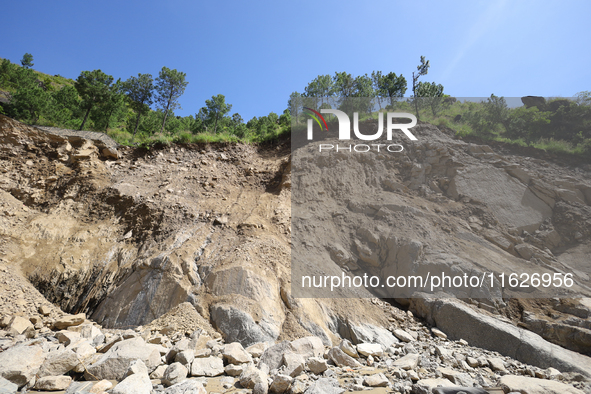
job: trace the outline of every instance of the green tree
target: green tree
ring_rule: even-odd
[[[397,76],[395,72],[390,72],[382,78],[380,87],[379,88],[380,92],[386,97],[390,98],[390,105],[394,108],[394,103],[397,98],[403,97],[407,89],[407,82],[403,75]]]
[[[434,82],[431,83],[427,82],[419,82],[416,88],[415,101],[419,102],[420,106],[430,107],[434,117],[437,113],[441,108],[443,104],[443,86]]]
[[[73,86],[65,85],[59,90],[51,91],[51,110],[47,113],[48,118],[59,125],[63,126],[70,122],[72,122],[73,118],[80,116],[80,102],[77,91]]]
[[[295,122],[298,123],[299,121],[299,115],[300,115],[303,104],[302,96],[299,92],[294,92],[290,95],[290,99],[288,101],[288,109],[290,112],[292,117],[295,118]]]
[[[413,73],[413,95],[415,106],[416,115],[418,120],[420,120],[419,113],[419,106],[417,98],[418,79],[422,76],[427,74],[430,66],[429,60],[426,60],[424,56],[420,56],[420,63],[417,67],[417,71]]]
[[[382,98],[385,97],[385,93],[383,89],[383,79],[384,77],[381,71],[372,71],[371,76],[372,82],[372,86],[374,90],[379,106],[380,110],[382,109]]]
[[[130,78],[123,83],[123,91],[129,100],[131,109],[138,114],[133,131],[133,136],[132,141],[135,137],[140,121],[140,117],[149,111],[150,107],[153,103],[153,94],[154,88],[153,79],[151,74],[138,74],[138,77],[131,76]]]
[[[33,70],[26,68],[19,68],[16,73],[16,77],[17,87],[16,92],[12,95],[11,100],[12,109],[17,117],[32,123],[36,123],[42,113],[46,108],[49,101],[49,96],[47,92],[39,86],[39,83]]]
[[[339,94],[340,96],[345,98],[354,96],[356,86],[355,85],[355,80],[350,73],[343,72],[336,72],[333,78],[335,93]]]
[[[22,58],[21,61],[22,66],[27,69],[33,67],[33,56],[29,53],[25,53]]]
[[[115,83],[109,86],[109,93],[104,101],[93,107],[90,116],[93,121],[96,130],[102,130],[106,132],[110,126],[113,119],[116,120],[122,116],[125,108],[125,97],[122,91],[122,83],[119,78]]]
[[[164,116],[160,132],[163,132],[169,113],[173,111],[177,108],[181,109],[178,100],[183,93],[188,83],[185,79],[186,77],[186,73],[180,72],[175,69],[172,70],[164,66],[156,79],[156,102],[159,108],[163,110]]]
[[[77,79],[74,85],[82,100],[82,108],[86,111],[82,122],[79,129],[82,130],[93,107],[102,104],[111,99],[112,91],[110,88],[113,81],[113,77],[104,73],[99,68],[98,70],[88,71],[83,71]]]
[[[214,128],[213,133],[217,133],[217,129],[218,123],[231,109],[233,105],[225,103],[225,96],[220,94],[216,95],[217,96],[212,96],[212,100],[206,100],[206,107],[203,107],[200,111],[201,116],[204,122],[209,125],[214,124]]]
[[[319,75],[311,82],[308,85],[305,89],[305,95],[308,97],[316,97],[320,99],[320,106],[330,97],[334,95],[334,81],[330,75]]]

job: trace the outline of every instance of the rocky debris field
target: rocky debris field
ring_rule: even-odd
[[[408,312],[379,299],[294,298],[291,281],[292,181],[299,188],[301,179],[293,175],[289,141],[261,147],[242,145],[191,145],[149,149],[118,148],[104,135],[55,130],[41,131],[0,115],[0,362],[0,392],[59,391],[70,393],[201,393],[210,392],[339,393],[346,390],[379,393],[591,393],[591,303],[588,298],[513,299],[509,294],[480,297],[396,299]],[[356,193],[340,208],[322,205],[332,191],[310,186],[314,208],[329,218],[350,211],[338,249],[318,236],[307,240],[312,252],[326,256],[329,271],[350,273],[365,264],[377,264],[376,256],[389,253],[390,246],[419,253],[399,253],[393,263],[402,268],[453,261],[477,262],[490,269],[528,265],[537,269],[574,271],[580,290],[589,285],[588,264],[591,233],[591,168],[530,157],[460,141],[428,124],[417,133],[423,140],[387,163],[389,176],[374,179],[372,173],[357,172],[379,197],[397,201],[384,208],[376,200],[364,206]],[[386,222],[392,237],[381,239],[379,228],[372,228],[372,217]],[[341,155],[331,170],[340,171],[338,163],[358,164]]]
[[[464,340],[449,340],[444,332],[436,328],[430,328],[413,317],[413,314],[382,303],[382,307],[392,323],[391,330],[397,340],[390,346],[364,342],[354,344],[344,338],[334,346],[325,346],[320,337],[308,336],[289,341],[255,343],[245,348],[238,342],[226,343],[218,333],[209,334],[201,329],[171,332],[168,328],[157,330],[141,326],[131,330],[105,329],[85,318],[84,314],[49,318],[50,312],[43,305],[35,316],[5,316],[0,323],[0,393],[64,391],[68,393],[152,394],[201,393],[289,393],[293,394],[340,393],[347,391],[365,391],[369,393],[458,394],[512,393],[533,394],[543,393],[566,394],[591,393],[589,377],[579,373],[561,371],[551,367],[544,369],[525,364],[500,354],[471,346]],[[175,311],[169,316],[171,324],[183,324],[182,317]]]

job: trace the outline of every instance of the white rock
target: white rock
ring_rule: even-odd
[[[164,392],[164,394],[208,394],[204,387],[202,383],[196,380],[186,380],[180,383],[179,383],[167,388]]]
[[[556,381],[519,376],[505,375],[500,378],[499,385],[503,388],[505,392],[515,391],[524,394],[584,394],[583,391],[577,389],[571,386]]]
[[[150,394],[152,389],[152,385],[148,375],[143,373],[136,373],[138,374],[133,374],[127,377],[119,383],[112,389],[111,394]]]
[[[0,353],[0,376],[21,387],[31,380],[39,370],[45,359],[42,348],[36,345],[32,346],[16,345]]]
[[[70,376],[45,376],[37,380],[35,385],[35,389],[40,390],[56,391],[61,390],[66,390],[73,380]]]
[[[388,378],[382,373],[376,373],[378,374],[374,374],[366,376],[363,381],[364,385],[371,387],[387,387],[389,382]]]
[[[248,363],[252,361],[252,356],[245,350],[241,344],[237,342],[233,342],[225,345],[223,349],[222,354],[224,358],[228,363],[233,364],[239,364]]]
[[[359,355],[354,347],[349,340],[345,339],[343,339],[339,345],[339,348],[345,353],[350,356],[354,358],[358,358],[360,356]]]
[[[321,374],[328,369],[328,366],[326,360],[322,358],[316,357],[310,357],[307,361],[307,365],[309,370],[313,373],[317,375]]]
[[[374,357],[382,357],[383,355],[383,349],[382,345],[375,343],[361,343],[357,345],[357,352],[362,355],[366,357],[370,355]]]
[[[281,394],[287,391],[291,385],[293,381],[293,378],[289,376],[281,374],[277,374],[273,379],[273,381],[269,389],[272,393]]]
[[[212,356],[204,358],[194,358],[191,368],[191,376],[206,376],[211,377],[220,375],[224,373],[224,367],[222,358]]]
[[[409,370],[414,369],[417,367],[419,359],[419,354],[409,354],[397,360],[393,363],[393,366],[399,368],[406,370]]]
[[[79,363],[77,355],[71,350],[67,349],[56,351],[48,352],[46,358],[37,374],[38,377],[63,375],[75,368]]]
[[[400,340],[404,342],[411,342],[415,340],[412,335],[401,329],[397,329],[393,331],[393,334]]]
[[[163,377],[162,381],[165,386],[171,386],[184,381],[187,377],[189,371],[184,365],[179,362],[175,362],[167,367]]]
[[[299,354],[293,353],[285,353],[283,357],[283,363],[285,367],[284,373],[294,378],[303,372],[305,365],[305,361],[303,356]]]

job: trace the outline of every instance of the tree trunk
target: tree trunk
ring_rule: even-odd
[[[216,112],[216,119],[214,127],[214,135],[216,134],[217,130],[217,123],[218,119],[218,115]]]
[[[163,133],[167,117],[172,99],[172,92],[171,90],[169,97],[166,108],[164,116],[163,123],[161,128],[160,133]]]
[[[415,74],[413,71],[412,76],[412,93],[415,97],[414,96],[415,106],[415,111],[417,114],[417,124],[421,119],[421,117],[419,115],[419,103],[417,95],[417,88],[416,90],[417,85],[417,81],[415,78]]]
[[[82,123],[79,130],[82,130],[86,122],[88,116],[90,112],[92,107],[89,107],[86,113]]]
[[[141,111],[138,111],[138,115],[136,120],[136,124],[134,130],[132,138],[132,142],[134,140],[139,124],[141,113]]]

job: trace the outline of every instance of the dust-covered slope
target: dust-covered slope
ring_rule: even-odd
[[[83,312],[105,327],[128,328],[146,324],[188,301],[202,318],[193,319],[219,331],[227,342],[253,343],[316,335],[327,345],[347,337],[355,343],[376,342],[387,347],[397,341],[392,332],[390,308],[369,299],[330,299],[296,298],[291,295],[291,183],[300,181],[292,176],[289,145],[258,147],[246,145],[177,146],[150,150],[121,148],[118,159],[89,140],[49,134],[0,116],[0,192],[5,213],[1,223],[1,255],[9,269],[22,272],[46,298],[70,313]],[[489,258],[488,264],[504,265],[506,261],[568,267],[584,266],[589,239],[589,173],[582,169],[569,168],[526,157],[499,155],[486,146],[467,145],[430,126],[424,126],[420,133],[431,142],[415,145],[393,162],[389,178],[375,179],[368,172],[363,180],[397,203],[381,211],[390,222],[388,232],[401,231],[398,247],[418,241],[422,246],[412,263],[440,261],[434,257]],[[562,300],[518,301],[473,299],[469,311],[505,323],[499,330],[511,334],[516,324],[527,326],[547,339],[586,354],[589,348],[589,306],[583,302]],[[496,194],[487,192],[487,181],[498,178],[512,193],[531,193],[546,205],[529,204],[529,214],[516,217],[502,213],[510,210]],[[342,249],[351,253],[364,246],[368,248],[367,260],[384,245],[370,241],[374,228],[364,232],[343,234]],[[418,300],[410,306],[433,325],[448,325],[436,311],[440,306]],[[368,211],[354,193],[349,196],[350,208],[360,219],[382,209],[376,205]],[[563,353],[536,335],[541,347],[530,351],[534,358],[547,348],[559,357],[577,359],[575,353]],[[311,239],[309,244],[326,253],[325,245],[318,245],[318,239]],[[563,370],[577,370],[579,362],[572,361]],[[501,338],[486,345],[493,350],[503,342]],[[467,311],[456,309],[467,319],[471,318]],[[349,262],[364,264],[363,257]],[[586,281],[581,269],[580,286]],[[346,269],[342,263],[331,269]],[[460,340],[462,331],[452,334]],[[543,363],[557,359],[539,359]]]

